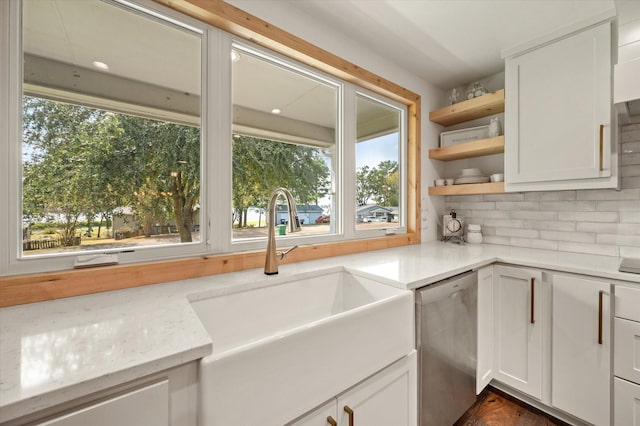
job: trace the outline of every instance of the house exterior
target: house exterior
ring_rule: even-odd
[[[297,208],[298,216],[301,224],[315,224],[315,220],[319,217],[324,213],[322,207],[315,205],[298,205]],[[278,205],[276,208],[276,224],[286,224],[288,221],[288,210],[286,205]]]
[[[382,221],[391,222],[397,220],[398,214],[398,207],[390,207],[380,206],[376,204],[371,205],[367,205],[358,207],[356,211],[356,218],[357,222],[361,222],[368,221],[364,218],[370,217],[374,217],[378,221]]]

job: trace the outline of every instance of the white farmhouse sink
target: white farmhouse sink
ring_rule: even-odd
[[[322,403],[410,352],[414,347],[414,308],[412,292],[398,289],[356,275],[339,268],[284,278],[271,278],[264,282],[276,284],[218,297],[206,297],[205,293],[190,296],[191,304],[212,337],[213,353],[200,362],[200,420],[202,425],[281,425]]]

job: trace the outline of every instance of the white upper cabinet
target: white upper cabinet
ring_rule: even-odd
[[[618,183],[615,137],[617,133],[612,104],[612,51],[611,22],[606,22],[506,58],[505,88],[505,182],[507,191],[552,190],[617,187]]]

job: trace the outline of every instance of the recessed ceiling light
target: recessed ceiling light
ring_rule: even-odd
[[[98,61],[93,61],[92,64],[94,67],[103,70],[109,70],[109,66],[105,63]]]
[[[277,108],[273,108],[275,109],[272,109],[271,113],[276,114],[280,114],[281,112],[281,110]]]
[[[232,62],[236,62],[240,60],[240,55],[237,51],[232,49],[231,54],[231,56]]]

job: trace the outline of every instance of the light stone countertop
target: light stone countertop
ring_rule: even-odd
[[[208,297],[246,290],[276,283],[299,273],[341,266],[398,288],[413,289],[427,285],[465,271],[498,262],[574,273],[640,284],[640,275],[618,272],[620,258],[492,245],[460,245],[437,242],[284,265],[280,265],[280,275],[267,278],[260,269],[70,298],[0,309],[0,423],[204,357],[211,353],[212,341],[188,302],[187,296],[204,291]]]

